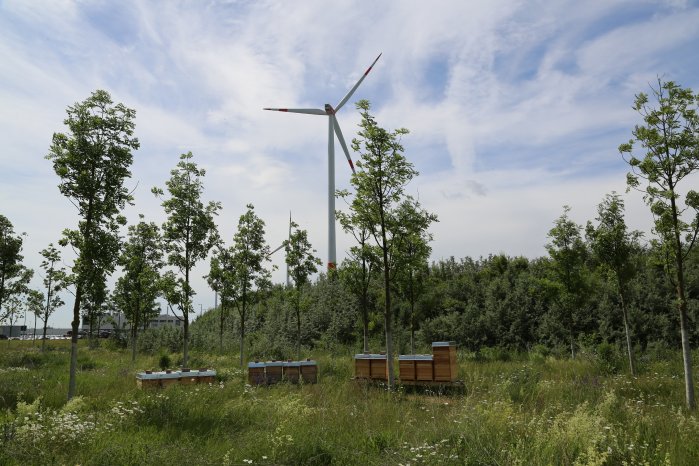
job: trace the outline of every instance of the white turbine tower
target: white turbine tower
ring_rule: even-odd
[[[324,109],[302,108],[263,108],[267,110],[294,113],[328,116],[328,231],[328,263],[327,265],[329,270],[335,269],[336,265],[335,205],[335,180],[334,157],[334,140],[336,135],[345,154],[350,166],[354,174],[354,166],[352,161],[338,122],[335,115],[348,101],[379,59],[381,54],[379,55],[354,86],[334,108],[329,104],[325,104]]]

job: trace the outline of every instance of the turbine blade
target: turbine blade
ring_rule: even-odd
[[[284,248],[284,244],[281,245],[272,251],[268,254],[268,257],[272,255],[276,252],[280,250],[283,246]]]
[[[359,86],[371,70],[382,54],[379,55],[372,64],[354,86],[340,102],[335,109],[336,112],[340,110],[344,104],[348,101]]]
[[[353,173],[355,173],[355,169],[352,161],[345,141],[338,122],[335,116],[331,115],[336,134],[350,166]]]
[[[321,109],[301,108],[294,109],[290,108],[265,108],[262,110],[276,111],[294,113],[308,114],[321,115],[327,115],[326,111]]]

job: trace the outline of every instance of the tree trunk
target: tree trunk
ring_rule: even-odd
[[[189,268],[185,268],[185,307],[183,311],[184,326],[183,339],[183,368],[188,368],[188,363],[189,358],[188,351],[189,329],[189,306],[190,302],[189,277]]]
[[[45,351],[46,339],[47,332],[48,320],[49,315],[47,313],[46,315],[43,324],[43,333],[41,351],[43,352]]]
[[[76,287],[76,293],[73,312],[73,319],[71,325],[72,330],[71,341],[71,352],[69,374],[68,394],[67,397],[70,401],[76,393],[76,379],[78,347],[78,335],[80,320],[80,304],[82,293],[82,285],[79,281]]]
[[[297,333],[297,360],[301,360],[300,349],[301,333],[300,310],[300,289],[297,289],[296,304],[296,311]]]
[[[636,373],[635,362],[628,320],[628,313],[623,295],[623,294],[620,290],[619,295],[620,301],[623,318],[623,322],[625,330],[626,341],[627,345],[627,350],[631,375],[635,377]]]
[[[415,354],[415,349],[414,338],[415,334],[414,325],[414,303],[415,299],[414,299],[413,276],[413,272],[411,268],[410,273],[410,333],[410,350],[411,354]]]
[[[245,287],[243,287],[242,298],[242,310],[240,314],[241,319],[240,326],[240,366],[242,369],[244,362],[244,343],[245,327],[246,301],[247,295]]]
[[[384,311],[385,323],[386,351],[388,378],[388,388],[391,389],[394,387],[393,360],[393,345],[392,318],[393,316],[391,307],[390,284],[390,276],[388,268],[388,252],[385,245],[383,249],[384,271],[385,305],[385,313]],[[386,244],[384,232],[384,245]]]
[[[224,317],[224,304],[223,301],[219,310],[220,314],[220,325],[219,338],[220,354],[223,354],[223,339]]]
[[[683,250],[680,235],[678,214],[674,194],[673,186],[670,184],[671,194],[671,201],[675,246],[676,274],[677,272],[676,286],[680,316],[682,349],[684,366],[686,402],[688,410],[694,410],[695,406],[695,400],[692,370],[691,351],[689,338],[689,334],[687,310],[687,304],[685,294],[685,289],[683,263]]]

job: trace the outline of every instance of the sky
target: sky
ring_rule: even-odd
[[[54,132],[63,132],[67,107],[86,99],[96,88],[108,91],[114,100],[136,110],[135,133],[140,142],[127,186],[134,191],[135,203],[124,211],[131,223],[141,214],[160,225],[166,219],[160,203],[149,191],[164,186],[181,153],[193,152],[195,162],[206,169],[204,200],[220,201],[223,207],[216,220],[222,237],[230,245],[239,217],[250,202],[266,224],[266,239],[273,249],[286,238],[289,214],[305,230],[323,262],[327,261],[327,118],[263,111],[262,107],[314,107],[337,104],[381,52],[382,56],[347,105],[336,115],[348,144],[355,135],[360,118],[353,103],[368,98],[378,124],[386,129],[407,128],[411,132],[402,139],[406,156],[420,173],[406,189],[440,219],[433,227],[432,259],[476,257],[499,253],[537,257],[546,254],[547,233],[568,204],[571,218],[582,225],[595,218],[597,206],[608,192],[624,193],[628,226],[650,233],[652,220],[639,192],[626,193],[625,176],[628,169],[617,150],[641,119],[631,108],[635,94],[647,91],[659,77],[699,91],[699,3],[688,1],[411,1],[119,1],[0,1],[0,210],[19,232],[26,232],[23,263],[39,272],[40,250],[59,239],[63,230],[78,225],[74,206],[58,192],[58,178],[46,157]],[[195,310],[214,306],[214,294],[206,286],[207,261],[194,270]],[[336,188],[348,188],[350,171],[336,143]],[[65,295],[68,305],[49,318],[53,327],[69,327],[73,296]],[[340,262],[353,242],[338,227],[337,254]],[[273,256],[275,282],[285,280],[282,251]],[[72,265],[72,252],[64,252],[66,266]],[[41,288],[41,278],[37,273],[31,285]]]

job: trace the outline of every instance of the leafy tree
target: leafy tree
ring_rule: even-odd
[[[340,272],[345,283],[359,298],[363,337],[363,352],[369,352],[369,289],[376,270],[375,266],[378,262],[378,255],[375,247],[370,244],[371,236],[371,231],[369,227],[359,222],[355,212],[348,213],[337,211],[336,216],[345,232],[352,234],[357,244],[350,247],[348,257],[343,263]],[[338,196],[349,197],[349,191],[339,191]]]
[[[699,192],[692,190],[687,190],[683,204],[678,186],[687,177],[699,170],[699,95],[672,82],[659,80],[657,87],[651,87],[652,96],[657,102],[657,106],[652,106],[646,93],[636,94],[633,109],[642,116],[643,124],[635,126],[632,132],[633,138],[619,146],[619,151],[632,170],[627,174],[627,187],[641,190],[654,218],[654,232],[659,238],[666,259],[666,270],[675,289],[680,321],[680,327],[684,364],[686,401],[689,409],[694,409],[695,401],[692,369],[685,275],[685,262],[695,244],[699,230]],[[645,186],[641,187],[642,180]]]
[[[219,351],[223,354],[223,339],[225,320],[233,305],[237,305],[240,293],[238,287],[239,283],[236,276],[237,271],[233,259],[235,252],[232,248],[219,248],[216,254],[212,257],[210,265],[210,271],[207,277],[207,281],[212,289],[219,294],[221,299],[219,321]]]
[[[399,242],[398,266],[397,281],[403,295],[407,298],[410,309],[410,348],[411,354],[415,354],[415,305],[424,290],[424,279],[431,248],[429,243],[432,239],[432,235],[428,231],[430,224],[438,220],[436,216],[422,209],[418,201],[409,196],[400,205],[397,212],[399,222],[405,229]]]
[[[124,313],[130,324],[132,347],[132,362],[136,359],[137,344],[139,329],[153,317],[157,316],[160,309],[156,301],[162,290],[160,283],[160,271],[164,265],[163,256],[162,240],[158,226],[154,222],[146,223],[143,219],[143,215],[139,215],[140,220],[138,224],[129,226],[128,231],[128,236],[118,263],[123,268],[123,275],[116,283],[114,294],[115,303]]]
[[[297,223],[291,222],[291,228],[296,230],[291,233],[289,240],[285,241],[286,262],[288,266],[290,277],[294,284],[295,297],[294,295],[297,329],[297,358],[300,359],[301,336],[301,295],[303,287],[309,282],[309,277],[313,274],[318,272],[317,266],[321,264],[321,260],[314,255],[315,251],[308,240],[307,231],[299,229]]]
[[[211,201],[205,205],[201,200],[205,170],[199,168],[192,160],[194,155],[189,152],[180,156],[180,161],[171,173],[171,178],[165,183],[170,197],[162,201],[162,205],[168,217],[162,227],[165,249],[168,255],[168,264],[175,267],[179,275],[175,282],[170,281],[169,297],[173,298],[177,296],[176,302],[184,320],[183,365],[188,366],[189,314],[193,312],[192,297],[195,293],[190,285],[190,274],[197,262],[205,258],[219,239],[214,219],[221,207],[220,203]],[[165,194],[162,189],[156,187],[151,190],[159,198]]]
[[[269,261],[270,249],[264,238],[265,232],[263,220],[256,216],[253,205],[248,203],[246,212],[240,216],[237,231],[234,236],[234,243],[232,249],[232,263],[235,271],[232,275],[236,281],[236,287],[240,295],[238,308],[240,320],[240,364],[242,367],[244,360],[244,345],[246,316],[248,306],[255,292],[270,287],[271,272],[263,267],[263,261]]]
[[[553,296],[560,309],[559,324],[568,334],[572,358],[575,358],[575,340],[585,318],[583,310],[587,295],[588,285],[588,277],[586,264],[588,252],[585,244],[581,236],[582,227],[570,219],[568,215],[570,207],[564,205],[564,212],[555,222],[555,226],[547,233],[552,243],[545,245],[551,259],[551,268],[554,280],[553,285]]]
[[[636,372],[628,313],[628,295],[629,283],[636,274],[637,268],[633,258],[640,250],[639,239],[641,235],[638,231],[628,232],[624,217],[624,202],[616,192],[607,195],[598,208],[597,227],[589,221],[587,227],[587,235],[590,241],[591,248],[598,262],[611,273],[613,285],[619,300],[619,306],[622,314],[630,369],[631,374],[635,376]]]
[[[356,104],[362,116],[359,135],[352,143],[353,150],[360,153],[361,158],[357,165],[359,169],[351,178],[351,183],[356,192],[349,207],[355,220],[360,225],[368,229],[380,252],[380,260],[383,276],[384,300],[384,327],[386,338],[386,351],[389,375],[388,385],[393,388],[393,311],[391,299],[392,281],[397,271],[396,266],[400,253],[400,243],[407,233],[407,226],[402,224],[398,209],[405,198],[405,187],[417,172],[404,156],[400,138],[409,132],[405,129],[400,129],[390,132],[378,126],[374,117],[370,113],[369,101],[363,100]],[[345,192],[338,195],[345,196]]]
[[[120,104],[114,105],[107,91],[97,90],[86,100],[68,107],[65,123],[68,128],[68,133],[54,133],[51,147],[47,159],[52,160],[54,170],[60,179],[59,190],[76,207],[80,219],[77,230],[64,230],[61,245],[70,244],[78,253],[72,269],[75,279],[75,299],[73,311],[70,374],[68,392],[69,400],[75,394],[80,310],[86,286],[92,283],[95,276],[108,275],[114,270],[119,248],[118,228],[126,222],[120,211],[133,199],[123,184],[131,175],[129,168],[133,160],[132,150],[139,149],[138,139],[133,136],[135,111]]]
[[[66,277],[65,268],[60,266],[61,260],[61,255],[59,250],[51,243],[39,253],[44,257],[41,263],[41,267],[44,271],[43,282],[46,290],[45,294],[46,298],[44,308],[37,314],[43,323],[42,344],[42,351],[45,351],[46,336],[49,317],[55,312],[55,310],[64,304],[63,300],[59,294],[66,285]]]
[[[23,241],[22,236],[15,234],[12,223],[4,216],[0,214],[0,321],[10,318],[10,313],[9,300],[24,292],[33,275],[33,271],[22,265],[23,256],[21,254]],[[13,302],[12,309],[16,307]]]

